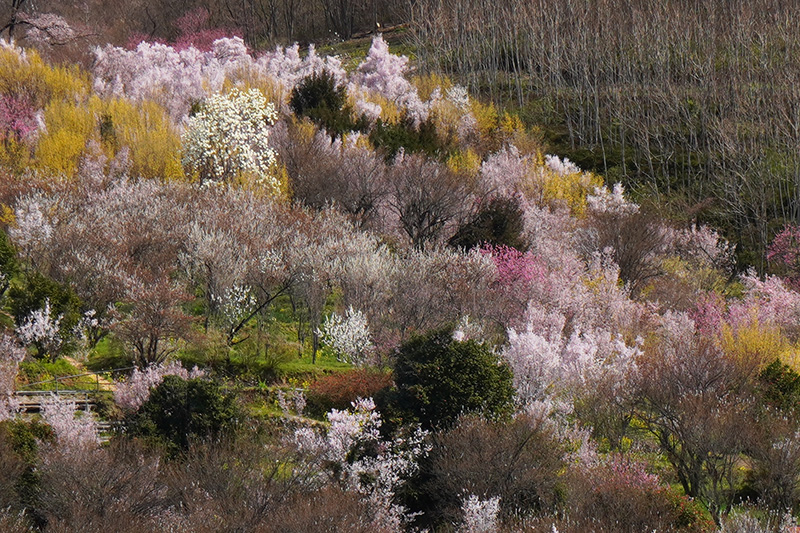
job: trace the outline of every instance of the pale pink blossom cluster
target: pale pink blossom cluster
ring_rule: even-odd
[[[76,403],[72,400],[62,398],[53,395],[41,401],[41,415],[44,422],[51,426],[60,445],[65,447],[82,448],[99,445],[99,441],[96,422],[89,412],[77,413]]]
[[[122,409],[128,411],[134,411],[147,401],[153,388],[159,385],[167,375],[174,375],[186,379],[192,379],[204,376],[205,372],[196,367],[189,371],[182,367],[178,361],[149,366],[142,370],[135,368],[127,380],[116,384],[114,392],[114,401]]]
[[[193,103],[201,101],[207,96],[207,89],[213,92],[221,91],[225,71],[210,53],[203,53],[192,47],[179,51],[165,44],[140,42],[134,51],[110,45],[94,49],[95,60],[93,66],[95,92],[102,95],[125,96],[138,101],[153,100],[162,105],[178,123],[187,117]]]
[[[48,202],[46,198],[33,195],[20,201],[15,210],[15,225],[9,228],[9,235],[24,255],[30,255],[37,251],[47,248],[53,235],[54,226],[49,216],[44,213]]]
[[[536,158],[532,155],[521,155],[518,149],[513,145],[508,145],[489,155],[482,163],[480,171],[481,188],[489,193],[507,197],[513,197],[521,193],[522,185],[532,173],[536,163]]]
[[[796,330],[800,319],[800,293],[787,286],[784,280],[777,276],[766,275],[762,280],[754,270],[750,270],[744,274],[740,278],[746,289],[745,297],[739,301],[733,301],[729,304],[728,321],[733,327],[744,326],[757,322],[761,324],[778,326],[788,332]]]
[[[398,56],[390,53],[388,46],[381,34],[374,38],[370,49],[365,60],[359,65],[353,77],[354,83],[377,93],[405,109],[409,117],[417,124],[427,119],[429,112],[429,106],[422,101],[413,85],[407,80],[406,75],[408,71],[408,58],[404,56]]]
[[[508,332],[509,341],[502,354],[512,369],[519,402],[523,403],[539,401],[551,398],[569,403],[574,395],[593,391],[601,382],[608,383],[612,388],[622,390],[626,387],[627,381],[636,370],[636,358],[642,353],[638,345],[629,346],[620,336],[607,331],[594,329],[582,330],[575,324],[571,332],[565,330],[566,317],[555,312],[542,311],[530,312],[527,330],[519,332],[511,328]]]
[[[273,51],[265,53],[256,59],[254,65],[258,72],[280,83],[285,89],[290,90],[299,84],[302,79],[315,74],[319,74],[324,71],[331,75],[339,86],[347,81],[347,73],[342,66],[341,61],[337,56],[319,56],[313,44],[309,48],[304,57],[300,54],[299,45],[295,44],[285,48],[278,46]]]

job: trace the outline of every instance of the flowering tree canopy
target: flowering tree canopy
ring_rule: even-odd
[[[279,182],[274,173],[275,153],[269,146],[269,126],[278,118],[273,105],[267,103],[266,99],[257,88],[245,92],[235,89],[226,95],[218,94],[206,99],[200,112],[190,118],[184,138],[183,164],[203,182],[223,182],[250,175],[258,183],[277,193],[279,189]]]

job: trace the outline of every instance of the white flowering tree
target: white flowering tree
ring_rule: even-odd
[[[360,398],[352,403],[352,409],[341,411],[334,409],[328,413],[329,429],[325,432],[319,432],[307,427],[295,430],[294,443],[310,465],[319,470],[324,480],[326,474],[346,490],[357,493],[368,503],[372,513],[372,524],[380,531],[401,531],[410,518],[408,510],[394,501],[396,493],[410,477],[418,471],[420,459],[430,453],[430,445],[427,441],[427,432],[418,428],[405,437],[398,436],[388,441],[381,439],[380,431],[382,420],[373,400]]]
[[[242,177],[250,177],[258,184],[269,189],[275,194],[281,190],[275,169],[275,152],[269,145],[269,126],[275,122],[277,115],[274,107],[258,89],[243,91],[234,89],[227,94],[217,94],[208,98],[199,112],[190,118],[183,140],[183,163],[189,173],[195,175],[203,182],[225,182]]]
[[[20,323],[16,329],[16,333],[25,345],[32,345],[37,348],[37,352],[40,357],[49,356],[53,361],[59,355],[63,342],[60,332],[60,324],[64,315],[59,315],[54,318],[49,299],[47,299],[43,308],[34,311]]]
[[[360,311],[350,307],[343,316],[334,312],[326,318],[320,329],[319,334],[323,342],[336,352],[337,358],[359,366],[365,364],[367,359],[373,348],[366,316]]]

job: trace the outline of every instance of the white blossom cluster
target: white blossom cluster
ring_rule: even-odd
[[[555,155],[545,155],[545,165],[552,171],[560,175],[568,175],[582,172],[578,166],[567,158],[562,159]]]
[[[247,175],[255,177],[256,182],[278,192],[279,184],[274,172],[275,152],[269,145],[269,127],[278,118],[275,109],[258,89],[243,91],[234,88],[230,93],[213,95],[204,102],[202,110],[190,118],[183,140],[183,163],[191,173],[196,173],[203,182],[225,182],[240,176]]]
[[[62,343],[62,339],[59,333],[60,329],[60,325],[63,315],[53,318],[49,299],[46,299],[44,308],[34,311],[19,324],[16,330],[17,334],[25,345],[35,345],[41,352],[49,354],[56,353],[60,348]]]
[[[396,490],[412,475],[418,470],[418,460],[430,451],[430,445],[424,442],[428,432],[418,429],[407,438],[397,437],[387,443],[380,438],[381,417],[375,410],[375,402],[371,398],[354,401],[352,410],[339,411],[334,409],[328,415],[330,427],[326,434],[319,433],[310,428],[300,428],[295,433],[295,442],[301,450],[317,458],[320,463],[331,470],[347,488],[361,494],[371,505],[373,523],[385,531],[401,531],[408,518],[405,508],[393,502]],[[358,450],[375,449],[377,454],[357,455]]]
[[[244,285],[237,284],[229,288],[221,295],[212,295],[213,303],[218,306],[219,312],[226,324],[234,325],[250,315],[258,307],[258,300],[249,287]]]
[[[499,530],[499,520],[498,518],[500,497],[494,497],[483,500],[475,495],[470,495],[462,501],[463,524],[459,531],[462,533],[491,533]]]
[[[327,317],[321,326],[319,333],[322,341],[335,351],[339,360],[348,362],[357,365],[362,365],[367,362],[367,358],[373,348],[366,316],[363,312],[356,310],[351,306],[347,310],[344,316],[334,313]]]
[[[613,191],[609,191],[607,187],[596,187],[594,193],[587,196],[587,203],[589,210],[595,213],[602,213],[616,215],[628,215],[637,213],[640,210],[638,205],[627,200],[624,196],[624,188],[620,183],[614,184]]]

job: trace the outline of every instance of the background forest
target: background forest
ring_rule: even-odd
[[[800,286],[795,89],[797,11],[787,2],[552,2],[422,1],[390,6],[379,2],[125,2],[113,17],[100,3],[11,1],[2,5],[0,57],[0,527],[5,531],[562,531],[794,531],[800,504]]]

